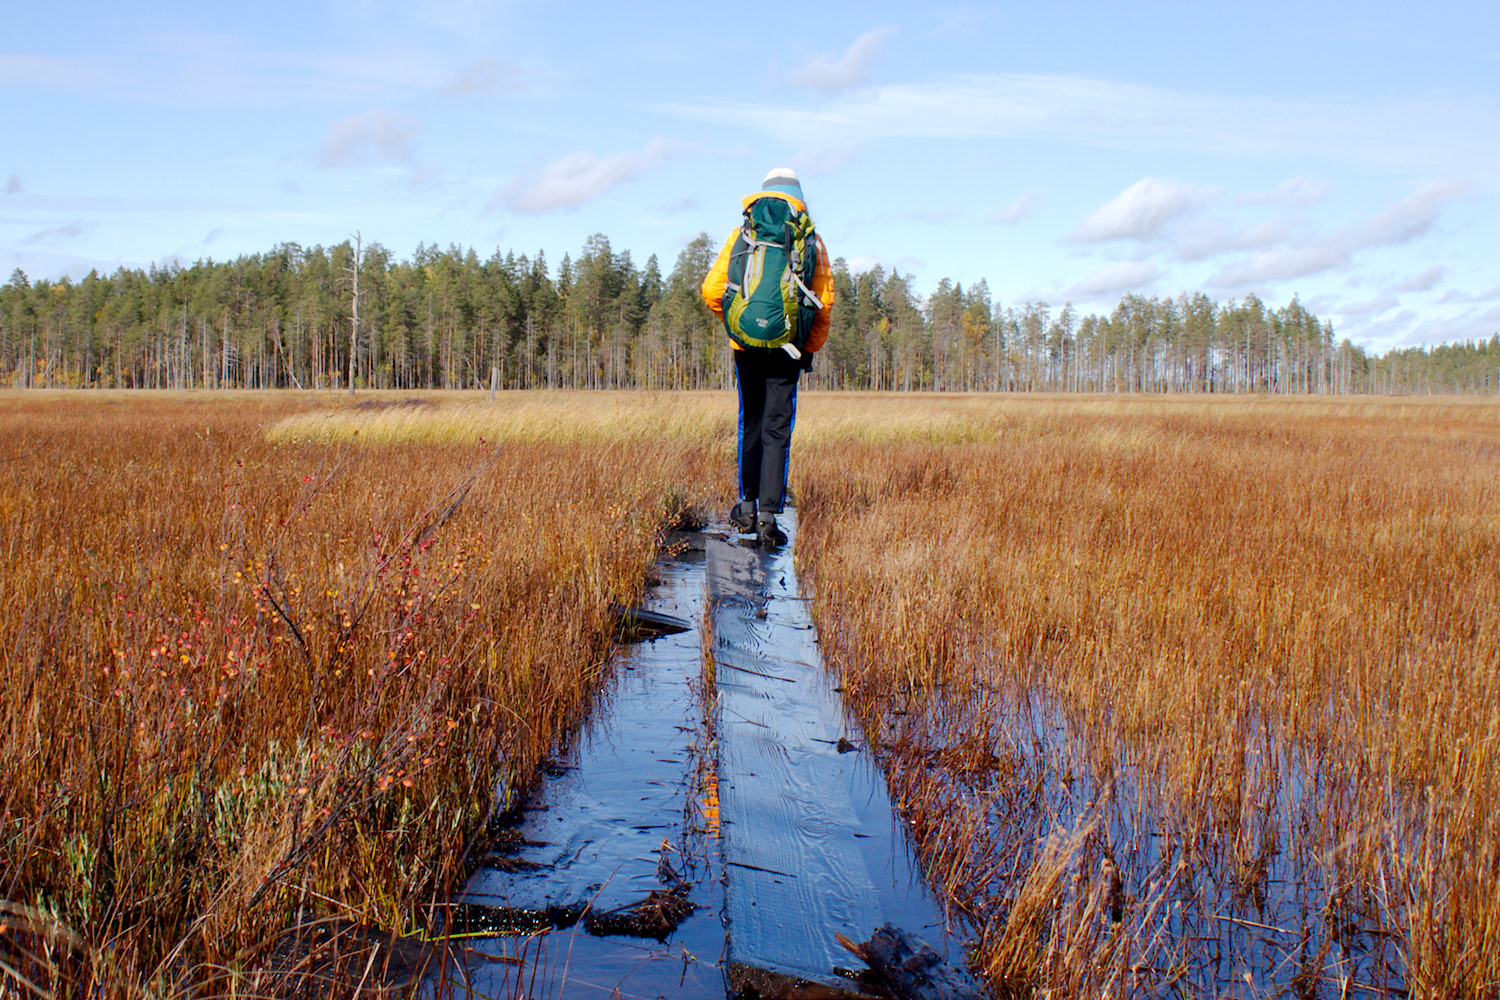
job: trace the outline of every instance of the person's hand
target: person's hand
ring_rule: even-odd
[[[811,372],[814,352],[807,350],[803,350],[798,360],[798,364],[801,369],[806,372]]]

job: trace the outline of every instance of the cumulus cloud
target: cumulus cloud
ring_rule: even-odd
[[[1292,231],[1285,220],[1268,220],[1242,229],[1235,229],[1215,224],[1194,226],[1178,236],[1175,254],[1178,259],[1189,262],[1202,260],[1225,253],[1267,249],[1286,240]]]
[[[1402,245],[1426,233],[1434,223],[1441,208],[1448,202],[1471,192],[1474,186],[1467,181],[1439,180],[1425,185],[1389,206],[1368,223],[1354,230],[1356,246]]]
[[[539,214],[561,209],[572,209],[603,196],[610,189],[635,178],[667,161],[678,151],[679,145],[658,137],[641,150],[602,156],[592,151],[582,151],[569,154],[548,164],[536,175],[513,182],[499,192],[490,204],[502,203],[513,212]]]
[[[998,225],[1012,225],[1021,221],[1030,215],[1034,199],[1032,193],[1028,192],[1018,197],[1015,201],[998,208],[987,216],[987,222]]]
[[[492,58],[484,57],[465,64],[439,89],[448,96],[462,96],[483,94],[516,92],[524,88],[525,81],[522,75],[515,67],[498,62]]]
[[[1294,279],[1347,266],[1356,254],[1370,248],[1406,244],[1425,234],[1435,222],[1442,207],[1450,201],[1468,193],[1473,188],[1468,182],[1444,180],[1429,183],[1393,203],[1367,222],[1342,228],[1302,246],[1269,249],[1254,255],[1248,260],[1226,267],[1210,278],[1210,284],[1220,287],[1234,287]]]
[[[323,168],[347,166],[363,163],[401,163],[411,160],[414,143],[423,126],[420,119],[409,113],[372,109],[363,113],[330,123],[317,163]]]
[[[1218,194],[1214,189],[1197,188],[1179,181],[1146,176],[1086,217],[1072,240],[1076,242],[1091,243],[1124,239],[1147,240],[1160,236],[1168,224],[1200,208]]]
[[[884,26],[867,31],[859,36],[840,57],[832,60],[823,55],[815,57],[788,78],[792,85],[809,87],[827,93],[834,93],[856,87],[864,83],[875,58],[895,31],[894,27]]]
[[[5,186],[5,194],[12,195],[22,193],[24,189],[24,185],[19,175],[13,172],[9,177]]]
[[[1441,279],[1445,272],[1445,267],[1435,264],[1418,274],[1400,282],[1394,287],[1397,292],[1417,292],[1431,290]]]
[[[1322,202],[1331,190],[1331,185],[1324,179],[1306,176],[1299,176],[1287,180],[1270,191],[1246,193],[1235,200],[1242,205],[1276,205],[1296,207],[1313,205]]]
[[[1068,289],[1066,293],[1069,298],[1086,299],[1114,294],[1140,288],[1153,282],[1160,274],[1156,266],[1148,262],[1126,262],[1106,267],[1094,273]]]

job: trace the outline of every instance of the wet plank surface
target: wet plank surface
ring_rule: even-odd
[[[469,998],[525,995],[540,998],[666,998],[700,1000],[724,997],[722,899],[715,813],[705,814],[702,788],[713,779],[702,689],[701,614],[704,589],[704,558],[700,547],[659,563],[655,571],[662,582],[650,593],[649,611],[688,621],[692,630],[615,650],[613,683],[585,727],[544,773],[456,902],[476,932],[462,940],[479,954],[519,959],[520,965],[472,961],[441,985],[429,980],[425,994]],[[612,929],[611,912],[677,887],[696,908],[675,930],[658,938],[588,932]]]
[[[944,932],[942,915],[915,875],[880,772],[867,757],[858,725],[845,717],[839,696],[823,672],[813,626],[793,572],[791,546],[773,554],[746,547],[734,538],[709,532],[660,563],[647,609],[693,623],[692,630],[617,650],[612,684],[589,722],[546,771],[454,904],[470,959],[424,983],[423,996],[715,1000],[727,996],[828,998],[858,995],[856,984],[833,970],[861,964],[838,944],[838,933],[859,942],[888,920],[919,936],[956,960],[961,950]],[[680,925],[656,939],[622,935],[588,920],[670,890],[697,906]],[[714,683],[710,698],[703,678],[705,637],[712,651]],[[787,515],[783,526],[795,537],[795,517]]]
[[[822,669],[815,630],[795,575],[790,545],[774,554],[746,547],[733,540],[710,540],[706,547],[709,604],[716,669],[719,796],[722,810],[726,917],[732,987],[744,979],[764,995],[760,972],[837,989],[851,985],[833,969],[859,964],[836,940],[839,934],[860,942],[885,921],[894,922],[956,957],[959,949],[946,936],[942,913],[911,869],[906,840],[895,819],[883,777],[866,754],[858,724],[846,716],[833,682]],[[795,539],[795,516],[783,515],[783,528]],[[781,991],[796,991],[795,982],[787,982]]]

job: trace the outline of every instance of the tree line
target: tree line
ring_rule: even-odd
[[[420,244],[410,259],[397,261],[381,244],[352,240],[330,247],[287,244],[240,258],[32,282],[18,269],[0,289],[0,386],[147,388],[681,388],[729,387],[734,373],[726,339],[697,290],[719,247],[706,233],[689,242],[665,276],[654,254],[641,266],[598,233],[552,269],[541,251],[533,257],[498,251],[482,260],[473,249]],[[1295,299],[1276,309],[1254,296],[1220,303],[1201,293],[1162,298],[1127,294],[1109,314],[1082,314],[1070,304],[996,302],[983,279],[967,288],[946,278],[926,297],[914,292],[909,277],[878,267],[854,274],[841,258],[833,263],[837,298],[828,342],[807,382],[825,388],[960,391],[1384,393],[1495,393],[1500,390],[1500,339],[1372,354],[1342,338]]]

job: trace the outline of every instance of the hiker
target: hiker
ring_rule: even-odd
[[[733,349],[739,404],[738,437],[739,500],[731,510],[729,521],[739,532],[754,532],[761,548],[777,548],[788,540],[775,521],[785,504],[791,436],[795,420],[797,382],[802,372],[811,368],[813,355],[826,341],[834,295],[832,272],[827,252],[809,217],[798,177],[790,168],[776,168],[767,175],[759,190],[743,199],[744,223],[729,234],[701,289],[706,304],[723,321]]]

